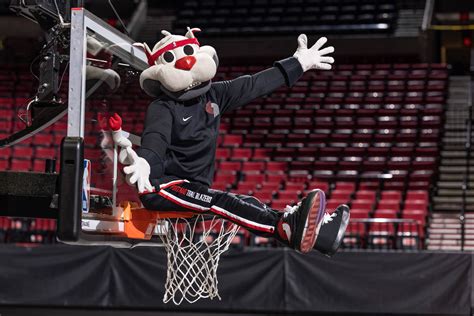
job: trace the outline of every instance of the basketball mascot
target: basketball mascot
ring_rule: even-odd
[[[260,236],[272,237],[303,254],[315,249],[329,256],[335,253],[341,242],[349,220],[349,208],[342,204],[329,214],[325,210],[326,201],[324,192],[318,189],[311,190],[296,206],[287,206],[284,211],[276,211],[253,197],[212,189],[217,142],[221,117],[225,113],[241,107],[257,98],[271,93],[283,85],[290,87],[307,71],[314,69],[330,69],[334,59],[326,55],[334,51],[333,47],[322,48],[328,39],[321,37],[311,48],[307,48],[307,37],[303,34],[297,38],[298,48],[292,57],[278,61],[270,68],[253,75],[245,75],[229,81],[213,82],[219,62],[215,49],[209,46],[201,46],[194,33],[201,30],[189,28],[185,36],[175,35],[162,30],[164,37],[151,49],[145,44],[141,44],[148,58],[149,68],[143,71],[140,77],[140,85],[145,92],[155,98],[147,110],[140,148],[135,153],[129,140],[122,135],[121,127],[122,121],[118,115],[112,116],[109,121],[115,143],[122,148],[118,159],[125,165],[124,170],[128,184],[137,185],[143,205],[149,210],[181,211],[213,214],[233,222]]]

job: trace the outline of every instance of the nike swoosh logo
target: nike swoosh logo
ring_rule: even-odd
[[[184,123],[185,122],[189,120],[192,116],[190,116],[186,118],[183,118]]]

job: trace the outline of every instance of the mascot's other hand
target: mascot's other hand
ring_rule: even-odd
[[[131,148],[132,146],[132,144],[130,140],[124,136],[122,131],[120,128],[120,130],[112,132],[112,136],[115,144],[120,147],[123,148]]]
[[[298,47],[296,51],[293,56],[298,59],[302,67],[305,72],[311,69],[317,69],[330,70],[334,61],[334,58],[327,56],[323,56],[334,52],[334,47],[330,46],[322,49],[320,49],[327,41],[327,37],[321,37],[312,47],[308,49],[307,42],[308,42],[306,34],[301,34],[298,38]]]
[[[149,180],[150,172],[150,167],[147,161],[143,158],[138,156],[134,150],[130,147],[126,149],[129,157],[131,161],[131,165],[128,166],[123,169],[126,176],[126,180],[129,185],[137,184],[138,189],[139,193],[152,192],[154,191],[154,187],[151,184]]]

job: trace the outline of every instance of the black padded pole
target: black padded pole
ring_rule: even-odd
[[[59,200],[59,213],[57,235],[59,240],[64,241],[77,241],[81,230],[82,200],[82,192],[84,161],[84,143],[82,138],[78,137],[65,137],[62,142],[61,147],[61,158]]]

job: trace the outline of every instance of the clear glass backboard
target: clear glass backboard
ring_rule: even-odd
[[[126,201],[140,203],[135,188],[126,185],[121,166],[117,163],[117,154],[107,122],[109,117],[115,113],[121,115],[124,121],[122,129],[131,134],[129,138],[135,145],[139,145],[142,129],[146,109],[151,100],[139,87],[139,76],[142,70],[148,67],[146,56],[142,48],[134,46],[135,41],[123,34],[83,8],[74,8],[72,12],[71,22],[68,120],[67,137],[80,137],[84,139],[84,177],[82,183],[82,230],[79,237],[87,244],[95,242],[109,244],[115,240],[121,245],[127,247],[131,244],[124,234],[123,211],[122,202]],[[101,234],[107,234],[108,238],[101,238]]]

